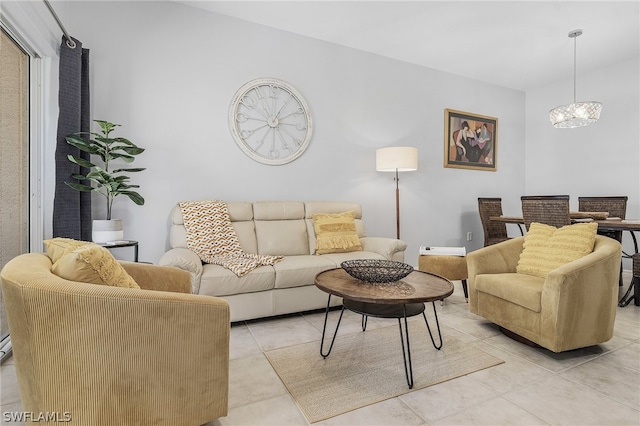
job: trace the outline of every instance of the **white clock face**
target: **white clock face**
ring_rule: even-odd
[[[282,81],[275,79],[262,78],[250,81],[241,87],[236,93],[231,104],[229,114],[229,124],[232,135],[238,146],[251,158],[259,162],[270,165],[280,165],[288,163],[299,157],[305,150],[309,144],[312,132],[312,121],[308,106],[303,98],[293,87]]]

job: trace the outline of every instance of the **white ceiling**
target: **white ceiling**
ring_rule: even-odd
[[[577,66],[579,74],[640,56],[640,0],[625,1],[418,1],[221,1],[180,1],[178,2],[214,12],[395,59],[523,91],[540,87],[555,81],[573,78],[573,40],[567,36],[572,29],[583,29],[583,35],[577,38]]]

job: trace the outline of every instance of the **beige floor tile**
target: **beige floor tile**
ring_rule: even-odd
[[[236,359],[230,361],[229,380],[229,407],[237,407],[257,402],[274,397],[288,394],[287,390],[263,354],[261,356]]]
[[[478,342],[472,345],[504,361],[504,363],[490,368],[479,371],[469,375],[470,379],[477,381],[490,388],[499,394],[510,392],[552,373],[547,370],[513,354],[482,342]]]
[[[531,362],[552,372],[560,372],[585,362],[595,359],[600,351],[596,348],[592,347],[557,353],[541,348],[535,348],[516,341],[503,335],[499,335],[494,337],[486,339],[485,342]]]
[[[472,426],[472,425],[485,426],[508,425],[514,425],[519,424],[531,426],[536,425],[548,425],[548,423],[530,413],[514,404],[500,397],[481,403],[439,420],[430,424],[440,426],[449,425]]]
[[[267,426],[300,426],[309,425],[305,418],[291,397],[288,394],[230,409],[227,417],[221,418],[209,423],[203,426],[250,426],[254,425]]]
[[[234,359],[253,356],[258,356],[262,355],[262,350],[248,328],[245,324],[235,324],[231,327],[230,334],[230,359]]]
[[[300,315],[296,315],[289,317],[272,319],[253,322],[247,322],[247,326],[263,351],[319,340],[321,337],[321,331],[316,328]]]
[[[619,362],[617,361],[631,358],[625,354],[620,357],[616,357],[616,351],[614,351],[587,363],[572,368],[562,373],[561,376],[570,380],[587,386],[604,394],[617,401],[624,403],[633,408],[640,408],[640,371],[636,368],[628,368],[626,361]],[[640,353],[636,351],[636,361],[640,359]],[[636,344],[634,349],[638,350],[640,345]]]
[[[494,398],[498,396],[496,392],[476,380],[471,379],[468,375],[459,378],[451,380],[432,386],[411,392],[401,396],[397,397],[413,411],[429,423],[450,415],[457,413],[463,410]]]
[[[519,390],[503,395],[504,398],[516,404],[532,414],[551,424],[558,425],[637,425],[640,421],[640,412],[618,402],[595,390],[557,375],[551,375],[544,378]]]
[[[388,400],[372,405],[322,421],[313,424],[316,426],[396,426],[417,426],[423,424],[423,419],[413,412],[397,398],[393,398]]]
[[[0,404],[3,408],[3,412],[5,406],[20,406],[21,402],[19,392],[16,373],[12,358],[9,358],[0,368]]]

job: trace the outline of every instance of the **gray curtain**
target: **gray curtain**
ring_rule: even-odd
[[[56,171],[56,182],[53,215],[53,236],[70,238],[91,241],[91,192],[79,192],[68,187],[64,182],[72,180],[71,175],[77,173],[85,174],[89,171],[72,163],[67,158],[68,154],[78,155],[89,160],[89,155],[66,143],[66,136],[73,133],[90,131],[89,65],[89,49],[82,49],[82,44],[78,40],[73,39],[76,44],[74,48],[69,47],[63,35],[60,51],[59,80],[59,115],[57,131],[57,142],[55,155]]]

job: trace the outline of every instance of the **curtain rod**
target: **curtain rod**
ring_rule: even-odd
[[[69,35],[62,23],[55,12],[53,8],[50,4],[48,0],[43,0],[52,15],[56,21],[58,25],[62,31],[66,39],[66,43],[69,48],[74,49],[76,46],[76,44]]]

